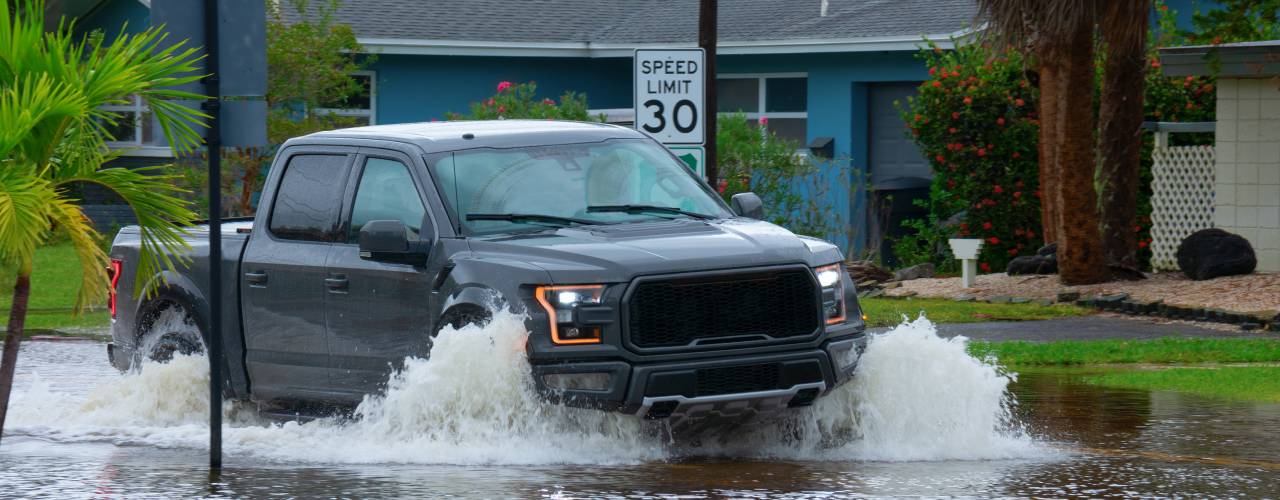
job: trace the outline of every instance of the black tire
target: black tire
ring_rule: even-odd
[[[453,308],[446,312],[439,323],[438,323],[432,336],[437,336],[445,326],[450,326],[455,329],[459,329],[469,325],[477,325],[482,327],[490,322],[491,316],[486,310],[478,307],[459,306]]]
[[[175,354],[190,355],[203,354],[205,349],[200,330],[193,317],[183,306],[169,303],[156,306],[150,314],[144,328],[139,337],[139,356],[151,361],[164,363],[172,360]]]

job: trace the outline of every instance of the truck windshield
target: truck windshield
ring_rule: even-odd
[[[431,165],[433,176],[461,224],[464,235],[478,235],[530,230],[581,224],[608,224],[678,218],[705,219],[729,216],[722,202],[681,163],[659,145],[643,139],[617,139],[602,142],[511,148],[483,148],[456,152],[444,156]]]

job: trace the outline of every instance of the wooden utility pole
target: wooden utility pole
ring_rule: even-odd
[[[718,170],[716,149],[717,119],[716,86],[717,11],[717,0],[700,0],[699,17],[699,45],[705,52],[705,74],[704,84],[705,100],[704,104],[705,136],[704,144],[705,150],[705,171],[708,183],[713,187],[718,186]]]

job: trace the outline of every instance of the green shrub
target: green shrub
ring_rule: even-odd
[[[844,160],[831,160],[826,169],[811,157],[799,154],[801,143],[780,137],[767,130],[767,121],[751,122],[741,113],[718,116],[717,122],[717,160],[720,180],[717,189],[727,202],[734,194],[751,191],[762,197],[768,220],[799,234],[825,238],[841,237],[848,227],[847,220],[831,203],[830,192],[848,192],[851,182],[849,163]]]
[[[504,81],[498,83],[495,94],[485,100],[471,103],[469,112],[465,114],[450,112],[446,113],[446,119],[451,120],[535,119],[546,119],[588,121],[603,121],[603,117],[589,115],[586,94],[569,91],[564,93],[558,102],[549,98],[538,99],[536,82],[516,83]]]

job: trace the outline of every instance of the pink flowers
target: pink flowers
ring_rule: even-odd
[[[763,127],[766,127],[768,124],[768,118],[763,116],[758,119],[758,124]]]
[[[512,87],[514,85],[508,81],[500,81],[497,86],[497,92],[500,93]]]
[[[542,102],[543,104],[548,105],[555,105],[555,101],[549,98],[545,98]]]

